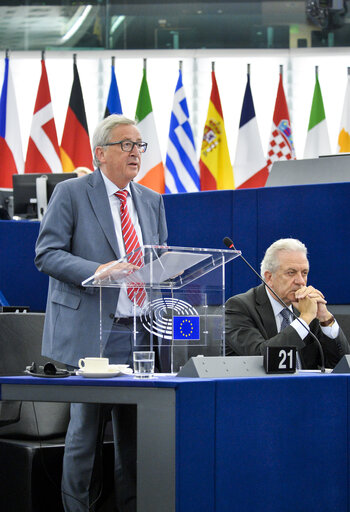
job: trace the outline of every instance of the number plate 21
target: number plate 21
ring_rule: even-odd
[[[296,369],[296,347],[267,347],[266,352],[264,356],[264,366],[266,373],[295,373]]]

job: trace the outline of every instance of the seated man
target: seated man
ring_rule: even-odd
[[[287,310],[271,291],[262,284],[244,293],[230,298],[226,303],[226,333],[227,355],[263,355],[267,346],[292,346],[297,348],[297,361],[302,368],[315,369],[321,365],[320,353],[317,343],[308,332],[308,328],[315,334],[322,346],[325,358],[325,366],[332,369],[344,354],[350,353],[350,345],[332,314],[328,311],[324,295],[312,286],[307,285],[309,266],[306,246],[295,238],[277,240],[267,250],[261,264],[261,274],[270,288],[284,301],[288,308]],[[290,309],[299,317],[300,322],[294,318]]]

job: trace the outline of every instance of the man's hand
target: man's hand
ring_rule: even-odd
[[[312,286],[303,286],[295,292],[295,297],[297,301],[306,297],[315,298],[319,304],[320,303],[326,304],[326,301],[323,294]]]
[[[103,281],[107,278],[111,278],[113,280],[123,277],[134,270],[140,269],[139,267],[133,264],[128,262],[124,262],[118,263],[115,261],[111,261],[107,263],[100,265],[97,269],[94,275],[95,279],[94,278],[94,283],[96,284]]]
[[[311,297],[307,295],[302,298],[298,298],[298,301],[293,303],[293,306],[299,310],[300,314],[300,318],[304,320],[309,325],[313,319],[316,318],[317,314],[318,305],[316,297]]]
[[[301,312],[301,308],[305,308],[304,312],[308,319],[312,313],[314,308],[309,305],[304,304],[300,306],[299,304],[307,298],[311,300],[316,302],[317,307],[315,316],[313,316],[309,322],[306,318],[302,318],[309,323],[316,317],[320,322],[324,322],[332,318],[332,314],[328,311],[326,306],[327,302],[324,297],[323,293],[311,286],[304,286],[295,292],[295,297],[297,302],[293,305]]]

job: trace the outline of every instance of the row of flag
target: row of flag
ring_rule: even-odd
[[[211,74],[212,85],[199,162],[198,161],[182,77],[181,62],[172,108],[165,166],[162,161],[146,74],[146,63],[145,59],[142,79],[135,116],[141,137],[149,143],[147,152],[143,155],[141,168],[137,179],[140,183],[161,193],[177,193],[210,190],[261,187],[265,185],[271,166],[275,161],[295,159],[295,154],[289,112],[283,86],[283,71],[281,66],[267,157],[263,153],[250,84],[250,72],[248,64],[247,80],[240,120],[236,153],[233,166],[230,159],[219,92],[213,62]],[[73,81],[61,143],[58,142],[44,57],[43,52],[41,62],[41,73],[25,162],[23,158],[14,86],[10,71],[9,56],[5,56],[5,69],[0,101],[0,188],[12,188],[12,177],[13,173],[34,172],[43,173],[71,172],[80,165],[93,170],[92,155],[81,85],[75,55],[73,57]],[[331,152],[321,91],[316,66],[316,78],[305,149],[304,158],[311,158]],[[338,145],[338,152],[350,152],[350,82],[348,81]],[[123,114],[115,72],[115,63],[112,57],[110,86],[105,111],[105,117],[113,113]]]

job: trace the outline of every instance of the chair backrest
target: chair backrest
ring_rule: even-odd
[[[350,340],[350,314],[335,313],[335,316],[338,322],[345,334],[349,342]]]
[[[0,313],[0,375],[14,375],[22,374],[27,366],[34,362],[41,366],[49,360],[41,355],[41,342],[45,315],[41,313]],[[69,403],[22,402],[19,421],[10,422],[9,417],[14,415],[13,404],[1,403],[0,418],[0,437],[9,437],[19,439],[32,439],[57,437],[65,434],[69,420]]]

